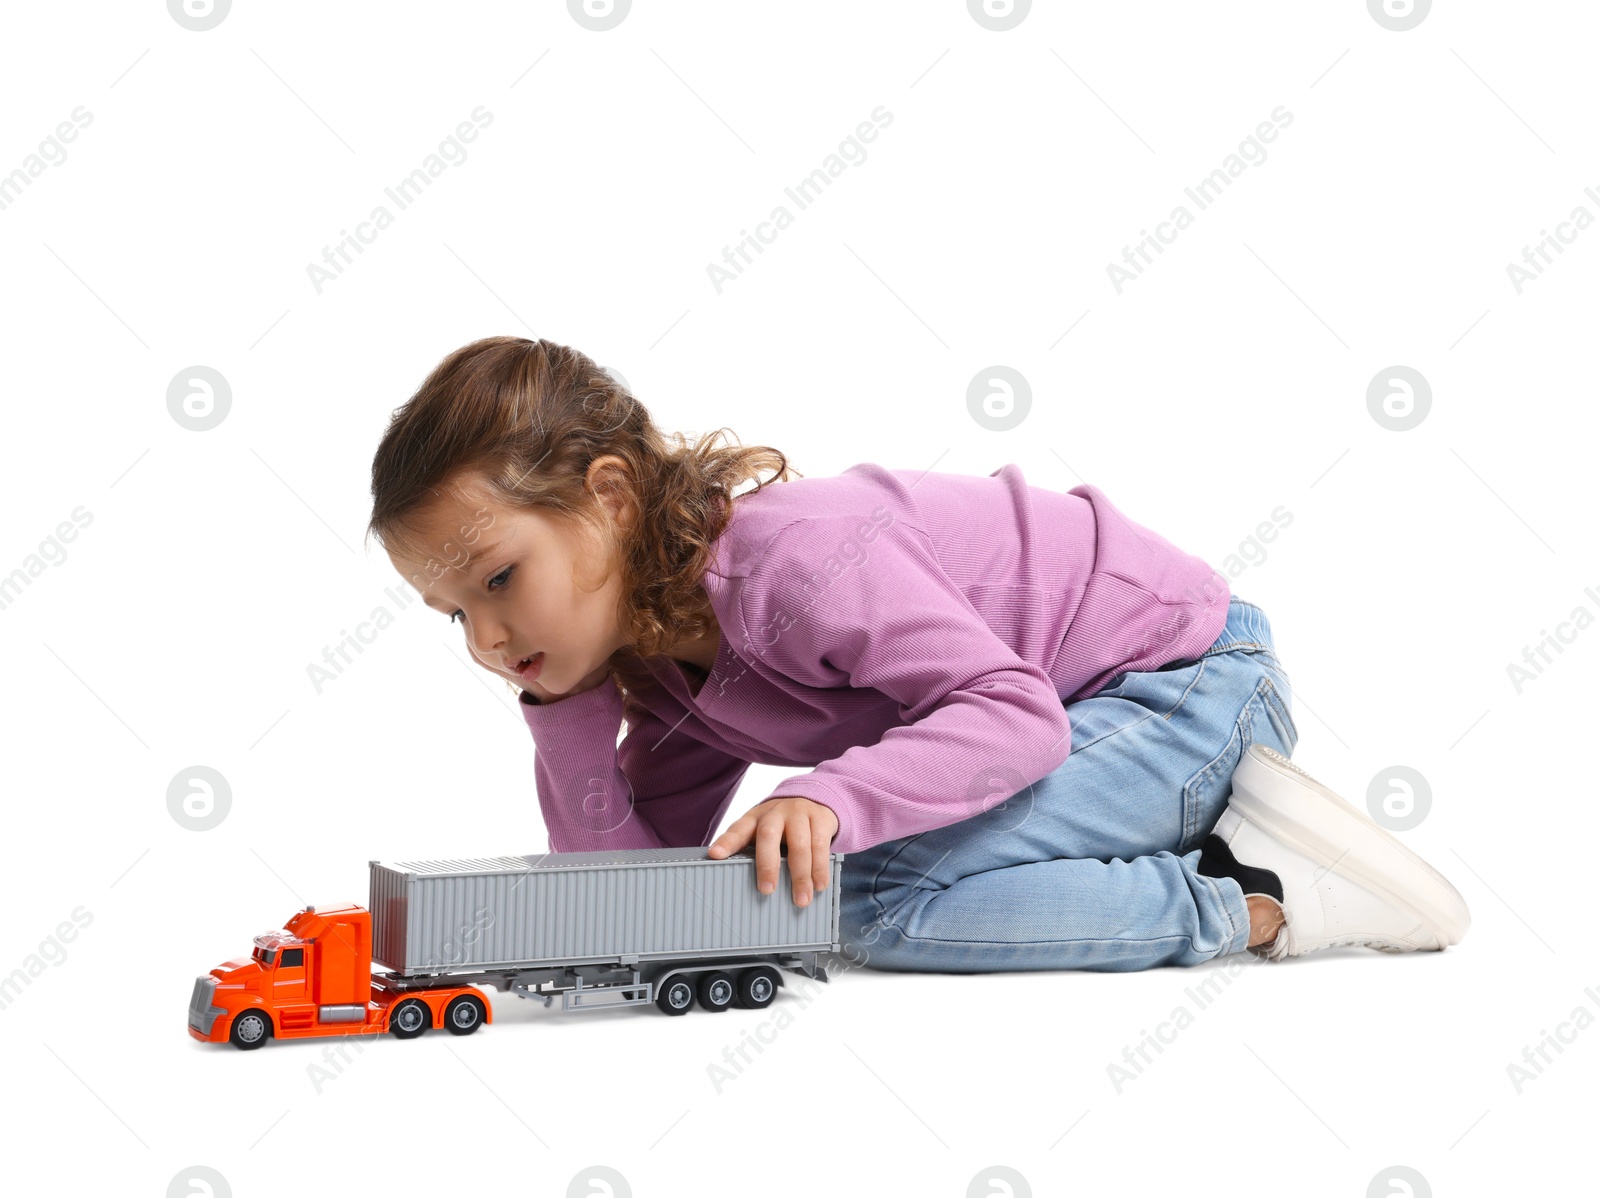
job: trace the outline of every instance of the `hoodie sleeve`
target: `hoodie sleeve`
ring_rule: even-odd
[[[550,704],[519,703],[535,743],[535,777],[539,803],[552,852],[631,848],[680,847],[708,844],[750,763],[671,729],[663,720],[636,706],[626,711],[627,731],[619,746],[617,737],[624,720],[624,703],[614,681],[609,679],[591,690]]]
[[[791,523],[774,536],[743,586],[740,601],[749,652],[777,673],[809,686],[873,688],[896,700],[904,725],[888,729],[875,744],[855,747],[777,785],[768,797],[801,796],[832,808],[840,823],[832,850],[847,853],[978,815],[1055,769],[1070,755],[1070,725],[1064,705],[1045,671],[1020,657],[994,633],[942,567],[925,532],[892,516],[883,527],[852,516],[828,516]]]

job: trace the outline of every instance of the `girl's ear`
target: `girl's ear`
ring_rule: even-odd
[[[587,482],[598,502],[616,524],[624,530],[631,528],[637,517],[637,504],[627,473],[626,461],[616,455],[603,455],[592,461],[586,473]]]

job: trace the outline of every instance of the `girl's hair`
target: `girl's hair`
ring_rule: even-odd
[[[550,341],[496,335],[467,344],[445,357],[406,403],[395,411],[372,460],[373,512],[366,532],[399,557],[432,562],[441,549],[423,545],[408,520],[441,493],[468,502],[458,484],[464,472],[480,473],[492,497],[506,506],[541,510],[582,523],[603,546],[607,520],[585,477],[589,464],[602,455],[615,455],[627,463],[627,476],[606,481],[621,488],[635,517],[617,540],[623,581],[617,619],[635,654],[649,656],[710,631],[710,607],[701,584],[715,541],[731,518],[734,489],[753,477],[759,488],[798,474],[780,451],[766,446],[714,445],[723,428],[690,442],[681,434],[663,435],[630,390],[582,352]],[[611,660],[618,682],[639,676],[618,668],[625,649]],[[776,475],[763,481],[759,473],[770,466]]]

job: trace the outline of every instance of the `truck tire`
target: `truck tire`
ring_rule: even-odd
[[[235,1017],[230,1027],[229,1041],[238,1048],[246,1050],[258,1048],[272,1036],[272,1025],[270,1017],[263,1011],[253,1008],[248,1008]]]
[[[419,1036],[429,1029],[432,1023],[431,1011],[425,1003],[418,999],[406,999],[393,1009],[390,1015],[390,1032],[400,1039],[409,1039]]]
[[[444,1024],[447,1030],[454,1034],[463,1035],[472,1033],[484,1022],[485,1014],[483,1004],[476,998],[470,995],[461,995],[451,1001],[445,1011]]]
[[[698,985],[698,1001],[705,1010],[716,1012],[725,1011],[733,1002],[736,996],[736,988],[729,974],[719,971],[711,971],[701,975]]]
[[[738,977],[738,997],[740,1006],[749,1009],[762,1009],[768,1006],[774,999],[779,983],[777,972],[769,966],[761,966],[741,972]]]
[[[674,975],[662,982],[659,989],[656,1002],[659,1009],[669,1015],[682,1015],[692,1008],[696,999],[695,988],[688,978],[682,975]]]

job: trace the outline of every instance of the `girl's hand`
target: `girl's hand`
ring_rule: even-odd
[[[525,682],[521,684],[524,690],[533,695],[541,705],[560,701],[565,698],[569,698],[593,689],[602,684],[610,674],[609,664],[603,664],[567,692],[553,693],[540,686],[537,682]]]
[[[814,890],[825,890],[831,875],[830,844],[838,829],[838,818],[828,806],[795,795],[768,799],[747,811],[708,847],[709,856],[717,860],[737,851],[755,839],[757,888],[763,894],[774,892],[779,872],[780,844],[787,843],[794,905],[801,907],[809,904]]]

